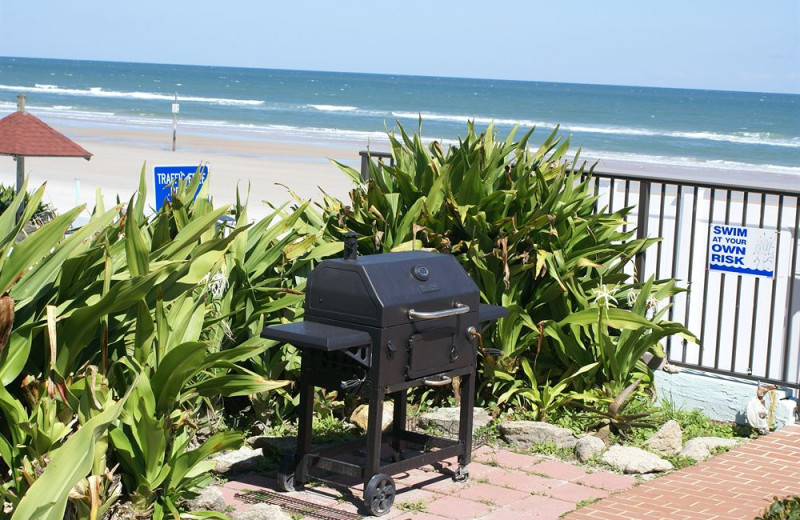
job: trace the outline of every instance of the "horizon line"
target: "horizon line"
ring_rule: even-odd
[[[771,91],[733,90],[729,88],[717,88],[681,87],[657,85],[636,85],[617,83],[598,83],[567,81],[523,79],[515,79],[467,76],[459,76],[380,72],[370,72],[346,70],[321,70],[301,68],[288,68],[251,66],[187,63],[139,61],[128,61],[101,59],[71,58],[59,58],[35,56],[8,56],[0,54],[0,59],[20,59],[106,63],[170,66],[179,66],[259,70],[269,70],[299,72],[316,72],[340,74],[390,76],[399,76],[421,78],[453,79],[525,83],[554,84],[627,88],[641,88],[696,91],[741,93],[800,96],[800,88],[796,91]]]

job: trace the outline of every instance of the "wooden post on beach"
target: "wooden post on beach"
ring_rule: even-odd
[[[174,152],[176,149],[176,144],[177,122],[177,115],[179,110],[179,106],[177,100],[177,93],[175,93],[174,103],[172,104],[173,124],[172,150]]]
[[[25,178],[25,157],[22,155],[15,155],[16,165],[16,192],[19,193],[24,182]],[[25,111],[25,94],[17,94],[18,106],[18,111],[24,113]]]

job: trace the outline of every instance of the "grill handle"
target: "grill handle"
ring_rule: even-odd
[[[439,380],[424,380],[424,384],[427,386],[437,387],[444,386],[448,385],[452,383],[452,378],[445,375],[441,375]]]
[[[428,312],[417,311],[413,309],[409,309],[408,314],[409,319],[413,320],[417,319],[422,320],[438,319],[463,314],[467,313],[471,310],[468,305],[457,303],[454,308]]]

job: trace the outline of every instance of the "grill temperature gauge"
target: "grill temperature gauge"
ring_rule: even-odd
[[[415,266],[412,270],[412,275],[417,279],[421,281],[427,281],[429,276],[429,271],[427,267],[423,266]]]

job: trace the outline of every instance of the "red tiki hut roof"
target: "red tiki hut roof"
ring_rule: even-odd
[[[89,161],[92,154],[33,115],[25,112],[25,98],[24,94],[18,94],[18,111],[11,114],[0,120],[0,155],[7,155],[14,156],[17,162],[16,175],[16,186],[18,192],[23,185],[25,173],[24,160],[26,156],[39,157],[82,157]]]
[[[0,154],[16,156],[63,157],[82,157],[88,160],[92,154],[30,113],[17,111],[0,120]]]

